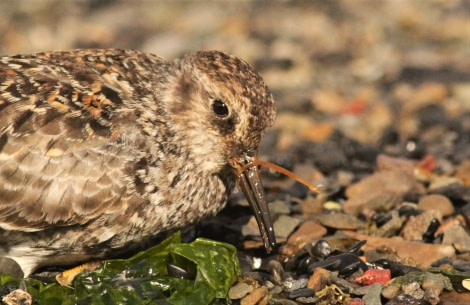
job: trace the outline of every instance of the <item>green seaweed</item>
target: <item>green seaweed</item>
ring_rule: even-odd
[[[118,259],[105,261],[102,266],[92,271],[85,270],[75,277],[72,283],[72,287],[63,287],[56,283],[46,285],[38,280],[30,278],[24,279],[28,293],[33,297],[33,304],[41,305],[46,304],[114,304],[200,304],[221,303],[222,299],[228,300],[228,291],[232,284],[236,282],[241,273],[235,247],[227,244],[200,238],[188,244],[181,243],[179,231],[161,243],[128,259]],[[0,288],[3,293],[8,293],[9,287],[18,287],[23,279],[14,278],[8,275],[0,275]],[[169,276],[167,267],[170,262],[194,275],[194,280]]]

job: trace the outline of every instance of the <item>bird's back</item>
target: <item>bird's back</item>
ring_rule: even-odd
[[[154,92],[145,79],[149,64],[163,68],[165,61],[158,57],[131,51],[111,50],[103,51],[79,51],[42,53],[31,55],[0,58],[0,227],[5,230],[34,231],[43,230],[51,226],[69,226],[87,223],[104,212],[109,213],[125,202],[130,205],[140,203],[139,193],[132,189],[135,172],[138,168],[139,148],[145,147],[145,135],[136,124],[140,110],[139,99],[147,97],[155,103]]]

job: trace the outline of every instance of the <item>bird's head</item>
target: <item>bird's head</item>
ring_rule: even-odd
[[[256,160],[259,143],[266,129],[272,125],[275,115],[275,106],[271,93],[261,77],[250,64],[238,58],[219,51],[203,51],[190,54],[174,62],[178,67],[174,82],[175,86],[171,89],[171,99],[166,104],[166,110],[172,118],[173,124],[182,140],[187,143],[190,151],[191,162],[195,162],[203,171],[216,175],[229,169],[238,182],[238,186],[244,193],[255,213],[265,246],[269,252],[275,243],[273,228],[257,166],[252,162]]]

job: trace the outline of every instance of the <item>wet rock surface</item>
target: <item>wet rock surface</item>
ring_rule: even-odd
[[[229,292],[234,304],[470,304],[469,280],[470,274],[470,66],[468,55],[470,19],[468,1],[332,1],[235,2],[220,3],[212,2],[82,1],[23,1],[0,2],[0,53],[9,55],[26,52],[81,48],[131,48],[150,52],[170,58],[198,49],[220,49],[242,57],[257,67],[272,91],[278,110],[275,125],[265,136],[259,152],[260,158],[281,165],[320,187],[322,194],[311,192],[308,188],[269,170],[263,170],[264,183],[280,246],[269,257],[264,251],[257,225],[245,200],[238,194],[234,194],[221,214],[193,229],[189,233],[228,242],[237,246],[245,275]],[[386,282],[383,276],[369,276],[375,270],[389,270],[391,279]]]

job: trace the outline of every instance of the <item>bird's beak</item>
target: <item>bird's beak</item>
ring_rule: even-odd
[[[276,244],[276,241],[271,217],[265,197],[263,186],[259,174],[258,166],[253,163],[256,159],[256,155],[253,157],[247,156],[242,160],[234,160],[233,166],[237,174],[238,185],[240,189],[244,194],[253,210],[258,224],[263,241],[267,252],[270,253]]]

